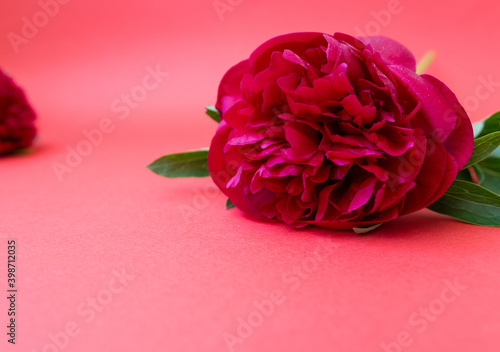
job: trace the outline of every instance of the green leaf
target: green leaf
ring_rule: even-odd
[[[229,209],[237,207],[232,203],[230,199],[228,198],[226,202],[226,209]]]
[[[491,133],[500,131],[500,111],[492,115],[482,122],[479,122],[483,124],[483,128],[482,129],[479,133],[477,137],[481,137]]]
[[[500,193],[500,158],[494,157],[490,157],[475,165],[480,167],[484,175],[484,179],[481,183],[482,186],[496,193]]]
[[[162,176],[173,178],[178,177],[205,177],[209,176],[207,160],[208,152],[208,148],[202,150],[166,155],[156,160],[147,167],[154,172]]]
[[[481,186],[470,182],[460,180],[456,180],[442,197],[428,207],[431,210],[441,214],[447,215],[466,222],[473,224],[485,226],[491,226],[500,227],[500,196]]]
[[[479,162],[487,157],[497,149],[500,144],[500,131],[496,132],[493,132],[478,138],[474,139],[474,147],[472,155],[467,163],[464,167],[464,169],[469,167]]]
[[[219,124],[220,121],[220,113],[214,106],[208,105],[206,107],[206,114]]]

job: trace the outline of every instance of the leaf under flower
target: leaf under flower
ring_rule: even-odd
[[[237,207],[232,203],[230,199],[228,198],[226,202],[226,209],[229,209]]]
[[[220,113],[214,106],[208,105],[204,108],[206,108],[206,114],[219,124],[220,122]]]
[[[467,164],[463,167],[467,168],[478,163],[486,158],[496,150],[500,145],[500,131],[496,132],[493,132],[478,138],[474,139],[474,147],[472,155]]]
[[[438,213],[450,216],[465,222],[478,225],[500,227],[500,195],[496,194],[482,186],[474,183],[461,180],[456,180],[447,191],[439,200],[429,206],[429,209]]]

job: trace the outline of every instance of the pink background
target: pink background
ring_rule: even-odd
[[[33,154],[0,159],[0,268],[6,268],[6,238],[17,238],[18,312],[17,345],[11,347],[2,327],[0,337],[0,351],[343,351],[500,351],[500,229],[470,226],[425,210],[389,223],[367,237],[315,228],[294,231],[281,224],[268,224],[247,218],[239,210],[224,210],[225,197],[214,189],[211,179],[163,179],[144,167],[160,155],[208,146],[217,125],[204,115],[204,105],[214,103],[219,80],[230,66],[247,57],[255,47],[272,36],[295,31],[310,31],[379,34],[390,36],[410,47],[418,59],[430,48],[439,53],[428,72],[448,83],[475,122],[500,109],[500,83],[486,88],[481,79],[500,82],[500,31],[498,27],[499,2],[487,1],[460,3],[456,1],[309,1],[220,0],[232,8],[219,17],[211,0],[181,1],[71,1],[49,9],[52,15],[45,24],[38,0],[2,0],[0,7],[0,67],[10,72],[27,92],[38,113],[39,138]],[[150,67],[169,74],[124,118],[110,107],[123,95],[138,90]],[[110,130],[59,179],[54,170],[54,163],[65,163],[69,151],[84,145],[89,132],[108,122]],[[43,27],[16,50],[8,39],[11,32],[21,36],[23,17],[34,20]],[[0,327],[8,324],[7,299],[0,300]],[[0,274],[1,297],[6,291],[6,273]],[[124,270],[128,278],[116,278]],[[231,333],[233,344],[225,343]]]

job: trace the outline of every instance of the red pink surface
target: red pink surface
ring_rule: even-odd
[[[387,35],[405,44],[418,58],[431,48],[438,53],[428,72],[447,83],[475,122],[500,109],[500,31],[498,27],[499,3],[484,1],[467,3],[406,0],[337,2],[309,1],[220,0],[125,2],[66,0],[5,0],[0,7],[0,65],[25,89],[38,115],[39,137],[32,154],[0,158],[0,290],[0,350],[34,352],[141,351],[500,351],[500,230],[467,225],[426,210],[390,222],[368,236],[316,228],[296,230],[280,224],[270,224],[249,218],[236,209],[224,210],[225,198],[209,179],[163,179],[144,167],[160,155],[208,146],[217,126],[203,113],[205,104],[214,104],[219,80],[229,67],[248,56],[262,42],[275,35],[298,31],[343,32],[355,35]],[[7,272],[7,240],[16,240],[16,296],[15,345],[11,344]]]

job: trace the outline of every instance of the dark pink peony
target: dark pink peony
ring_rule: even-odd
[[[355,38],[346,34],[294,33],[274,38],[260,46],[249,58],[230,69],[221,82],[216,106],[221,115],[221,121],[209,151],[208,162],[210,174],[218,186],[238,208],[256,218],[268,220],[280,220],[297,227],[313,224],[333,229],[348,229],[381,223],[426,207],[443,195],[470,157],[473,146],[473,134],[470,120],[452,92],[441,82],[432,76],[415,74],[415,58],[405,47],[386,37]]]
[[[16,85],[10,77],[6,75],[0,69],[0,155],[3,154],[11,153],[17,150],[30,147],[36,134],[36,129],[34,125],[35,113],[29,104],[21,88]]]

